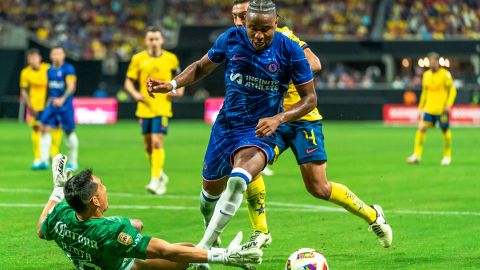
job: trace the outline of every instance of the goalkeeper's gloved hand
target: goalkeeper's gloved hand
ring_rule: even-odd
[[[52,167],[53,181],[54,187],[63,187],[68,179],[72,176],[72,170],[70,169],[65,170],[65,168],[67,164],[67,156],[62,154],[58,154],[53,158],[52,163]]]
[[[218,248],[211,248],[208,252],[208,261],[211,263],[221,263],[228,266],[233,266],[242,267],[247,264],[260,264],[262,260],[263,251],[258,248],[254,248],[246,250],[241,250],[241,246],[240,244],[243,236],[241,231],[239,232],[232,241],[226,249]]]

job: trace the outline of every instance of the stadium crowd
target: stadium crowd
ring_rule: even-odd
[[[373,16],[375,12],[376,0],[361,0],[357,1],[345,0],[314,0],[310,1],[298,0],[286,0],[284,1],[277,1],[278,13],[295,32],[302,36],[315,39],[336,40],[341,40],[354,38],[359,39],[367,39],[373,21]],[[166,5],[167,9],[166,14],[171,19],[187,25],[231,25],[231,0],[210,0],[206,1],[194,0],[168,0]],[[302,13],[302,17],[297,15]]]
[[[469,38],[476,39],[480,38],[480,2],[472,0],[398,0],[392,2],[392,5],[388,7],[388,15],[385,24],[384,39],[407,39],[440,40],[448,38]]]
[[[105,59],[109,53],[114,52],[119,59],[127,61],[138,46],[143,45],[143,33],[147,23],[147,0],[130,1],[126,0],[95,0],[77,1],[73,0],[57,1],[28,0],[30,1],[8,0],[0,2],[0,17],[20,26],[26,26],[41,41],[48,41],[55,45],[59,45],[85,59]]]
[[[26,27],[41,41],[48,41],[52,44],[60,45],[84,59],[104,59],[114,56],[121,61],[127,61],[143,44],[143,32],[146,26],[152,23],[148,13],[147,0],[96,0],[76,1],[8,0],[0,2],[0,17],[17,25]],[[413,39],[480,38],[480,2],[472,0],[463,1],[457,0],[395,0],[387,7],[384,36],[385,39]],[[308,40],[347,40],[351,39],[362,40],[369,38],[377,11],[378,0],[286,0],[277,2],[279,15],[301,38]],[[231,0],[165,0],[164,4],[163,26],[173,30],[179,25],[231,25]]]

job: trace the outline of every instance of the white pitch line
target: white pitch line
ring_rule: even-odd
[[[268,206],[267,211],[282,212],[346,212],[344,208],[322,206],[318,205],[302,204],[267,201]],[[388,210],[384,211],[389,214],[400,215],[419,215],[442,216],[480,216],[480,212],[464,211],[440,211],[418,210]],[[140,209],[147,210],[151,209],[156,210],[173,210],[194,211],[198,211],[199,207],[167,205],[111,205],[110,208],[115,209]],[[109,192],[109,196],[114,197],[121,197],[163,199],[173,199],[198,200],[198,196],[190,196],[168,195],[157,196],[141,194],[127,193],[121,193]],[[24,188],[20,189],[0,188],[0,193],[27,193],[50,194],[51,190],[41,189],[28,189]],[[0,207],[30,208],[43,207],[45,204],[12,203],[0,203]],[[242,210],[246,210],[246,208],[242,208]]]

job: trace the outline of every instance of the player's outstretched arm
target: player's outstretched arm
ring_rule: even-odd
[[[289,110],[280,113],[272,117],[260,119],[258,124],[256,127],[256,137],[265,137],[269,136],[274,133],[278,126],[284,123],[292,121],[301,117],[313,110],[316,107],[317,103],[316,93],[314,87],[313,80],[303,84],[295,86],[301,98],[301,100],[293,105]]]
[[[66,171],[65,169],[67,162],[67,156],[61,154],[57,154],[52,161],[52,168],[53,184],[54,188],[50,197],[47,203],[44,207],[37,223],[37,234],[40,238],[45,239],[45,237],[41,229],[41,227],[48,215],[55,206],[64,199],[64,195],[63,188],[67,179],[71,177],[72,171],[68,169]]]
[[[212,62],[208,57],[206,53],[201,59],[191,64],[171,81],[170,82],[166,82],[149,78],[147,82],[147,90],[149,95],[153,97],[155,93],[168,93],[179,88],[187,86],[200,80],[205,77],[213,71],[220,64]]]
[[[261,263],[262,251],[259,249],[241,250],[240,242],[242,237],[242,233],[238,233],[227,249],[215,248],[207,251],[199,248],[182,244],[171,244],[163,240],[156,238],[152,238],[147,246],[146,255],[146,259],[165,259],[173,262],[186,263],[217,263],[226,265],[243,267],[246,264],[257,264]]]

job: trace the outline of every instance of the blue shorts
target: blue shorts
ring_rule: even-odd
[[[142,126],[142,133],[143,135],[148,134],[160,134],[167,135],[168,131],[168,117],[162,116],[157,116],[159,117],[149,118],[140,118],[140,122]]]
[[[40,119],[42,124],[47,126],[54,127],[58,127],[60,123],[63,129],[67,134],[75,130],[74,110],[72,106],[68,106],[56,107],[52,105],[48,105],[43,112]]]
[[[225,137],[212,131],[204,160],[203,173],[203,178],[206,180],[217,180],[231,173],[235,153],[242,148],[251,147],[256,147],[262,151],[265,155],[266,160],[265,165],[275,157],[274,147],[275,148],[276,135],[272,135],[266,138],[256,138],[254,132],[250,135],[239,134],[239,136],[231,137]]]
[[[277,140],[276,142],[278,153],[276,158],[283,152],[290,147],[295,155],[298,164],[303,164],[315,161],[326,161],[327,157],[324,145],[324,136],[322,130],[322,123],[319,121],[310,121],[298,120],[279,126],[276,132],[277,134]]]
[[[426,113],[424,113],[423,120],[423,122],[428,122],[433,127],[435,126],[438,121],[440,127],[443,129],[448,129],[449,127],[449,117],[448,113],[446,113],[439,115],[434,115]]]

